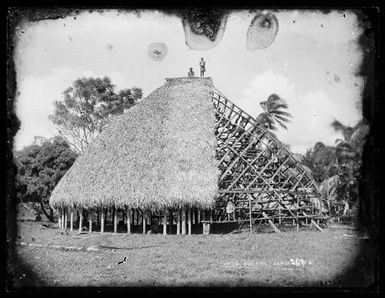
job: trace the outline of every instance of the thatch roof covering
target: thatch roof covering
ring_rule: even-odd
[[[77,160],[55,188],[50,199],[50,205],[56,207],[60,205],[89,207],[108,206],[114,205],[118,207],[128,206],[134,208],[154,209],[184,205],[194,205],[207,208],[212,205],[218,189],[218,162],[215,158],[216,148],[216,139],[214,132],[216,121],[210,93],[212,86],[211,78],[176,78],[166,80],[166,84],[152,92],[148,97],[126,112],[112,121]]]

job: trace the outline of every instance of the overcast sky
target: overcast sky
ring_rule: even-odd
[[[135,13],[122,13],[112,10],[108,12],[83,13],[74,17],[28,23],[19,28],[15,54],[18,90],[17,114],[22,123],[15,140],[15,150],[31,144],[35,136],[50,137],[58,133],[47,118],[53,111],[53,101],[61,98],[61,93],[78,78],[109,76],[118,90],[135,86],[142,88],[145,96],[165,83],[165,78],[186,76],[190,66],[199,74],[199,61],[202,56],[206,61],[206,77],[212,77],[216,87],[232,101],[254,117],[262,112],[259,102],[266,100],[270,94],[275,93],[285,99],[293,116],[287,131],[282,129],[277,134],[280,140],[290,145],[293,152],[302,153],[319,141],[332,146],[339,134],[334,132],[330,125],[333,120],[337,119],[346,125],[353,125],[362,118],[361,99],[363,78],[355,76],[362,60],[362,53],[357,43],[361,32],[357,25],[356,16],[348,11],[323,14],[318,12],[286,11],[275,13],[279,23],[279,31],[273,44],[267,48],[251,52],[246,49],[247,29],[254,16],[246,11],[233,12],[229,17],[222,41],[214,49],[203,51],[192,50],[186,46],[184,33],[181,20],[155,11],[144,11],[139,18]],[[153,61],[147,54],[148,47],[155,42],[166,43],[168,50],[167,56],[161,61]]]

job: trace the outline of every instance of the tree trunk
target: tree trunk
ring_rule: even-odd
[[[52,222],[54,222],[53,211],[51,207],[49,207],[50,211],[50,214],[48,214],[44,207],[44,205],[42,201],[40,201],[40,205],[41,209],[40,207],[41,210],[49,221]]]

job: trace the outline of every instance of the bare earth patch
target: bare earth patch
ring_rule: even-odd
[[[42,223],[30,222],[18,222],[18,242],[17,251],[20,267],[15,268],[15,287],[36,286],[100,286],[104,287],[125,286],[231,286],[290,286],[369,286],[373,281],[373,250],[371,241],[351,230],[343,229],[327,229],[323,233],[311,230],[295,232],[291,231],[279,234],[267,233],[251,235],[247,233],[231,234],[193,235],[189,236],[175,235],[156,235],[97,233],[84,234],[43,227]],[[82,251],[59,249],[57,245],[82,248]],[[358,250],[363,248],[366,252],[357,257]],[[353,273],[345,275],[354,264]],[[95,247],[96,251],[86,251],[90,247]],[[27,246],[28,242],[36,246]]]

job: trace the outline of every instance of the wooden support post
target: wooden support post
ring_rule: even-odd
[[[262,212],[263,217],[268,220],[268,221],[270,225],[274,230],[275,232],[280,233],[280,231],[274,224],[271,219],[267,216],[265,212]]]
[[[102,208],[101,211],[101,228],[100,232],[103,233],[104,233],[105,218],[105,214],[106,212],[105,208]]]
[[[127,234],[131,234],[131,221],[132,217],[131,214],[131,210],[128,206],[127,208],[126,214],[127,228]]]
[[[83,211],[82,207],[79,211],[79,233],[82,232],[83,215]]]
[[[117,233],[117,212],[118,214],[117,210],[118,211],[116,207],[114,205],[113,210],[113,217],[114,229],[114,233]]]
[[[70,230],[73,231],[73,216],[74,214],[73,209],[71,206],[70,213]]]
[[[312,218],[311,220],[311,224],[313,224],[319,231],[323,232],[323,230]],[[302,212],[306,217],[307,215],[303,210]]]
[[[143,230],[143,234],[146,234],[146,213],[143,209],[142,214],[142,220]]]
[[[172,228],[174,220],[173,216],[173,212],[171,209],[169,215],[170,215],[169,228],[169,234],[172,234]]]
[[[181,233],[182,235],[186,235],[186,209],[183,205],[182,210],[182,215],[181,226],[182,224],[181,229]]]
[[[88,214],[89,226],[89,231],[91,234],[92,230],[92,215],[93,215],[91,210]]]
[[[130,224],[133,225],[134,225],[134,218],[135,210],[134,209],[130,209],[130,215],[131,213],[130,220]]]
[[[203,223],[203,234],[206,235],[210,234],[210,232],[211,224],[209,223]],[[203,211],[203,218],[204,216],[203,220],[207,220],[205,219],[210,218],[210,221],[212,221],[212,215],[211,210],[207,210]],[[207,214],[208,212],[209,214],[209,215]]]
[[[58,228],[61,229],[62,229],[62,209],[60,206],[58,209]]]
[[[181,220],[181,211],[179,207],[178,206],[177,213],[177,230],[176,234],[179,235],[180,235],[180,230],[181,224],[180,226]]]
[[[200,224],[201,222],[201,209],[198,209],[197,212],[197,224]]]
[[[251,195],[249,195],[249,221],[250,231],[250,235],[252,232],[252,206]]]
[[[279,205],[278,208],[279,219],[278,220],[280,226],[282,224],[281,211],[281,205]]]
[[[64,227],[66,231],[68,227],[68,207],[66,207],[65,210],[65,224]]]
[[[62,208],[61,217],[61,221],[62,225],[61,223],[62,228],[63,230],[65,225],[64,220],[65,209],[63,206]]]
[[[196,209],[194,208],[192,208],[192,224],[194,225],[196,222],[196,217],[197,219],[196,213]]]
[[[167,208],[164,209],[163,222],[163,235],[167,235]],[[170,227],[171,225],[171,220],[170,222]]]
[[[187,207],[187,213],[188,229],[188,235],[191,235],[192,231],[192,209],[191,207]]]

